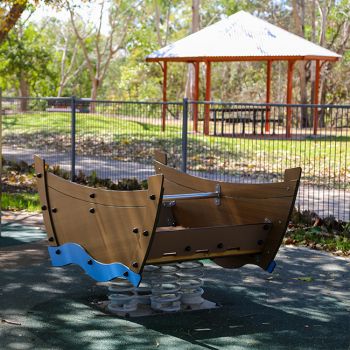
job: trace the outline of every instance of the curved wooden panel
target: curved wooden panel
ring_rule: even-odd
[[[214,199],[176,201],[176,205],[171,208],[177,225],[189,228],[203,228],[212,226],[233,225],[250,225],[265,222],[271,222],[272,228],[266,239],[266,243],[263,250],[259,254],[251,255],[234,256],[214,259],[219,265],[237,267],[250,263],[258,265],[266,269],[276,254],[284,236],[294,204],[299,184],[301,172],[300,168],[286,170],[283,182],[267,184],[239,184],[215,181],[196,177],[180,172],[161,163],[156,161],[155,166],[156,173],[164,175],[164,194],[174,194],[204,192],[214,192],[218,184],[221,189],[221,205],[216,205]]]
[[[67,243],[76,243],[82,246],[91,257],[104,264],[109,264],[117,262],[123,264],[131,270],[137,273],[141,271],[145,262],[153,236],[158,218],[162,195],[163,175],[150,176],[148,183],[149,187],[147,191],[111,191],[86,187],[65,180],[45,171],[46,187],[42,186],[39,178],[38,185],[41,189],[41,201],[47,199],[47,210],[44,210],[44,220],[48,233],[52,225],[55,229],[56,240],[53,244],[57,246]],[[37,156],[36,164],[41,165],[40,161]],[[37,171],[43,169],[39,167]]]
[[[49,245],[56,246],[57,244],[57,237],[55,233],[55,230],[51,215],[50,202],[48,197],[47,184],[47,174],[46,170],[45,161],[39,157],[35,155],[34,158],[35,172],[36,170],[37,187],[40,201],[45,225],[48,238]]]

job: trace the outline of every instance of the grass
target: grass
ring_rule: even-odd
[[[205,137],[201,134],[189,134],[188,141],[188,165],[190,169],[201,171],[217,171],[232,175],[259,174],[273,174],[280,177],[283,173],[284,169],[300,165],[303,169],[303,182],[315,185],[321,185],[329,188],[346,189],[350,187],[350,152],[347,152],[349,141],[341,132],[336,135],[332,135],[319,139],[308,138],[299,140],[287,140],[242,138],[211,136]],[[118,117],[78,113],[76,117],[77,143],[77,153],[96,156],[107,156],[113,154],[114,159],[122,160],[149,161],[153,156],[153,149],[162,148],[173,154],[179,153],[181,148],[181,127],[176,125],[176,121],[167,123],[166,133],[161,132],[160,122],[159,118],[147,121],[146,117],[142,116],[142,122],[136,119],[122,119]],[[62,150],[64,143],[66,151],[70,149],[70,113],[27,112],[23,114],[10,115],[3,118],[4,142],[9,145],[18,144],[23,147],[32,148],[36,146],[40,148],[45,147],[57,152]]]
[[[39,211],[41,210],[39,198],[38,194],[22,193],[2,193],[1,200],[1,208],[4,210],[14,210],[16,211],[21,210],[25,210],[31,212]]]

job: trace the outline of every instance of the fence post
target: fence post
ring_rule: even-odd
[[[2,158],[2,90],[0,87],[0,238],[1,236],[2,217],[2,207],[1,203],[2,197],[2,180],[1,182],[2,174],[2,163],[3,159]]]
[[[187,136],[188,128],[188,99],[184,97],[183,102],[183,110],[182,131],[182,156],[181,171],[185,173],[186,173],[187,169],[187,154],[188,134]]]
[[[71,181],[74,182],[75,180],[75,168],[76,158],[75,160],[76,152],[76,97],[72,95],[71,100]]]

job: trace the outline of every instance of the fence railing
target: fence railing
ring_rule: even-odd
[[[350,221],[350,154],[348,150],[350,137],[350,106],[265,104],[241,103],[197,102],[184,100],[180,102],[96,101],[73,98],[2,98],[3,120],[3,154],[6,159],[15,159],[31,163],[35,153],[44,157],[48,163],[69,171],[72,180],[82,172],[115,181],[122,178],[135,178],[143,180],[153,173],[152,163],[154,150],[161,149],[169,153],[169,164],[195,175],[219,180],[245,183],[281,181],[285,169],[299,165],[303,168],[302,183],[297,202],[300,209],[314,211],[321,216],[332,215],[339,219]],[[292,118],[288,126],[287,109]],[[315,115],[317,115],[317,126],[315,129]]]

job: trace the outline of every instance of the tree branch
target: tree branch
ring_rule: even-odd
[[[1,20],[0,25],[0,45],[6,38],[8,33],[13,27],[19,19],[26,8],[28,2],[27,0],[23,0],[23,1],[14,3],[6,16]]]

